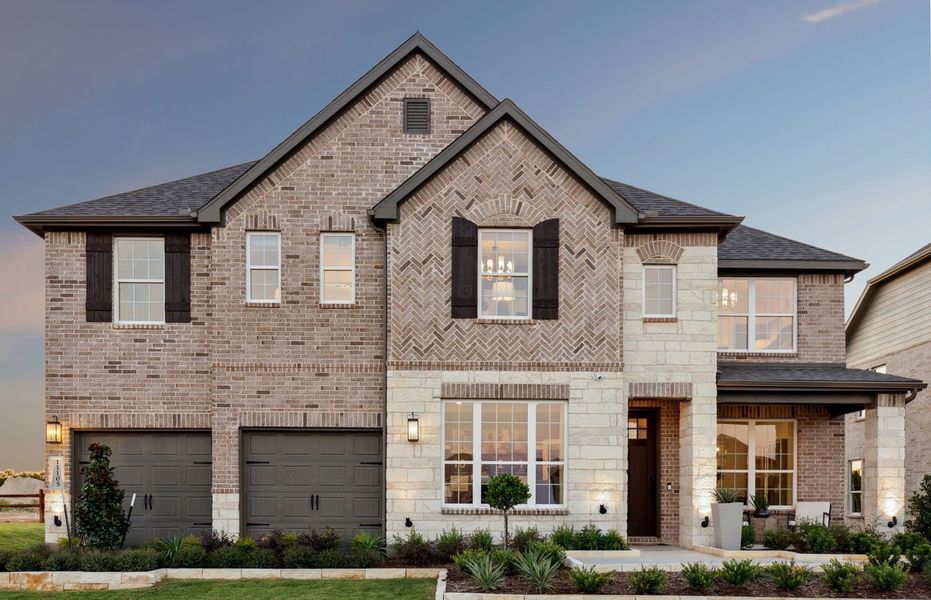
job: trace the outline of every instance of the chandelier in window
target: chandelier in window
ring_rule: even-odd
[[[498,277],[511,275],[514,271],[512,260],[506,260],[504,256],[498,253],[498,247],[493,245],[492,252],[495,258],[488,258],[482,265],[482,276],[498,276]],[[514,286],[513,282],[510,278],[502,279],[493,281],[492,288],[491,300],[498,302],[512,302],[514,299]]]
[[[735,308],[737,305],[737,301],[738,299],[736,291],[730,290],[726,287],[722,287],[719,300],[721,308]]]

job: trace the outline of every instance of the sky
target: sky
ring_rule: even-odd
[[[180,1],[141,2],[0,0],[0,245],[0,409],[0,468],[41,468],[43,431],[43,244],[9,217],[192,175],[261,157],[418,29],[498,98],[510,98],[598,174],[722,211],[746,216],[746,224],[864,259],[873,265],[845,288],[848,312],[867,279],[928,242],[931,237],[931,43],[928,0],[686,1],[461,2],[377,1],[306,2]]]

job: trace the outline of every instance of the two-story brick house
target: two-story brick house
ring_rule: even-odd
[[[63,434],[46,446],[51,468],[61,465],[61,480],[50,481],[49,517],[60,514],[79,485],[79,465],[91,440],[108,442],[122,487],[138,495],[131,540],[211,527],[235,534],[255,534],[275,527],[401,533],[411,526],[430,535],[448,527],[501,527],[482,505],[482,483],[496,473],[511,472],[528,481],[533,496],[513,520],[545,530],[563,522],[616,528],[636,538],[689,545],[708,542],[714,525],[705,520],[716,484],[767,496],[786,513],[799,500],[831,500],[839,517],[844,501],[844,414],[866,407],[869,422],[884,429],[867,450],[882,475],[867,502],[876,523],[902,510],[902,423],[906,397],[924,384],[917,380],[845,368],[843,283],[866,265],[861,261],[744,226],[738,218],[597,176],[508,100],[499,101],[419,34],[404,43],[266,156],[254,162],[127,193],[17,217],[46,241],[46,416]],[[49,518],[47,540],[65,532]]]

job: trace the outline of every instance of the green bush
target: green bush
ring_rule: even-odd
[[[396,534],[392,546],[395,555],[404,562],[416,566],[427,566],[434,562],[435,558],[434,551],[430,543],[412,528],[406,539]]]
[[[927,540],[921,535],[917,533],[906,531],[897,533],[889,540],[892,545],[898,548],[900,553],[904,554],[915,547],[927,542]]]
[[[925,580],[928,585],[931,585],[931,560],[927,560],[922,569]]]
[[[358,532],[353,538],[350,543],[350,548],[353,550],[375,550],[384,553],[385,548],[384,539],[369,532]]]
[[[834,538],[828,528],[822,525],[808,522],[802,522],[798,524],[793,541],[793,545],[798,552],[820,554],[830,552],[834,545]]]
[[[461,559],[456,563],[472,580],[481,591],[490,591],[500,587],[506,576],[506,567],[481,551],[473,549],[469,556],[458,555]]]
[[[629,549],[627,542],[623,535],[613,528],[602,535],[599,548],[603,550],[625,550]]]
[[[116,549],[121,547],[129,526],[129,521],[123,510],[124,491],[118,487],[118,483],[113,476],[113,469],[110,464],[111,449],[106,445],[94,443],[89,446],[90,458],[89,463],[80,468],[83,481],[80,494],[73,504],[73,513],[74,530],[84,546],[91,548],[108,549]]]
[[[749,524],[744,524],[741,529],[741,548],[748,548],[752,547],[755,543],[755,530],[753,526]]]
[[[602,534],[599,527],[593,524],[589,524],[582,527],[576,535],[575,548],[581,550],[598,550],[601,543]]]
[[[341,541],[338,532],[331,528],[325,528],[320,531],[315,530],[309,534],[302,534],[297,537],[297,544],[308,546],[315,550],[320,551],[331,549],[339,549]]]
[[[629,579],[637,595],[652,595],[661,594],[665,585],[667,578],[667,574],[662,568],[655,567],[643,567],[638,571],[630,572]]]
[[[484,550],[472,548],[468,548],[457,554],[452,557],[452,559],[455,564],[460,570],[465,571],[464,564],[473,560],[479,557],[488,555],[488,552]]]
[[[488,553],[491,558],[499,562],[505,566],[507,574],[513,574],[516,570],[516,561],[521,554],[510,548],[497,548]]]
[[[299,537],[295,532],[280,529],[276,529],[259,537],[257,544],[258,548],[269,549],[281,556],[285,550],[298,545]],[[338,535],[337,537],[337,546],[338,544]]]
[[[254,548],[247,553],[247,560],[244,568],[255,568],[259,569],[266,568],[277,568],[280,564],[280,559],[276,552],[270,549]]]
[[[761,573],[761,567],[753,563],[752,559],[735,560],[737,559],[731,559],[723,562],[720,568],[720,579],[731,585],[739,587],[758,577]]]
[[[903,585],[908,579],[908,574],[900,565],[882,564],[868,564],[866,567],[866,573],[868,578],[872,585],[881,591],[886,592],[894,591]]]
[[[235,540],[224,532],[220,532],[213,530],[202,530],[199,536],[199,543],[208,553],[234,544]]]
[[[385,562],[386,558],[385,554],[379,549],[367,549],[361,548],[359,549],[353,549],[349,555],[349,561],[351,565],[357,568],[373,568],[381,566]]]
[[[804,566],[796,565],[794,561],[788,562],[779,562],[769,565],[766,570],[768,575],[776,584],[781,589],[789,592],[793,592],[809,581],[812,575],[811,570]]]
[[[326,549],[317,553],[313,566],[316,568],[326,569],[331,568],[346,568],[350,566],[350,562],[348,558],[337,549]]]
[[[515,475],[505,473],[491,477],[484,492],[482,500],[491,507],[502,511],[504,522],[504,534],[503,539],[505,548],[509,546],[509,526],[508,519],[510,511],[516,506],[524,503],[531,498],[530,487]]]
[[[108,550],[92,549],[88,549],[81,552],[80,560],[81,570],[91,572],[110,572],[116,570],[116,559],[114,553]]]
[[[207,554],[205,550],[199,546],[188,546],[182,545],[172,556],[169,563],[172,568],[200,568],[205,566],[207,561]]]
[[[563,524],[553,530],[548,539],[553,543],[567,550],[572,550],[577,549],[576,546],[577,535],[574,526]]]
[[[493,548],[493,537],[490,531],[486,529],[476,529],[469,537],[469,547],[475,549],[489,551]]]
[[[535,588],[541,593],[552,588],[560,569],[561,565],[545,553],[529,550],[524,554],[515,554],[515,568],[520,577]]]
[[[905,551],[904,554],[909,566],[909,570],[913,572],[918,572],[922,570],[925,564],[931,561],[931,544],[926,542],[917,545]]]
[[[7,570],[6,567],[13,554],[13,552],[9,550],[0,549],[0,572],[3,572]]]
[[[236,540],[234,545],[239,548],[251,550],[258,547],[257,543],[255,539],[247,536],[243,536]]]
[[[44,570],[46,561],[49,555],[35,549],[28,549],[13,554],[6,563],[6,570],[11,572],[24,571],[39,571]]]
[[[578,566],[572,568],[569,572],[569,576],[575,587],[581,593],[587,593],[592,594],[597,593],[607,585],[613,572],[605,573],[596,572],[594,565],[586,568]]]
[[[152,549],[160,554],[159,562],[161,566],[170,566],[175,556],[183,546],[185,541],[179,535],[171,538],[157,538],[149,541],[144,547]]]
[[[822,565],[823,578],[827,584],[833,591],[843,594],[849,594],[860,575],[860,569],[857,565],[848,562],[844,563],[833,557],[827,564]]]
[[[764,530],[761,540],[765,548],[777,550],[784,550],[793,544],[793,534],[790,530],[779,528],[781,529],[770,529]]]
[[[881,565],[896,566],[900,559],[899,549],[889,542],[884,540],[874,542],[868,554],[869,563],[873,565]]]
[[[150,571],[159,568],[159,556],[156,551],[149,549],[127,549],[116,553],[115,560],[115,567],[117,571],[130,572],[139,572]]]
[[[455,528],[448,530],[443,530],[436,541],[436,548],[439,555],[443,560],[448,561],[454,556],[463,551],[466,547],[466,539],[462,532]]]
[[[310,547],[305,545],[299,545],[288,549],[283,553],[282,560],[282,564],[283,568],[292,569],[301,569],[312,568],[316,562],[317,551]]]
[[[246,568],[249,561],[249,557],[251,550],[235,546],[226,546],[218,549],[210,553],[208,557],[208,566],[212,568]]]
[[[850,533],[849,539],[851,551],[858,554],[868,554],[874,544],[882,540],[881,535],[873,529],[858,530]]]
[[[846,525],[839,523],[830,525],[828,529],[833,539],[833,543],[832,552],[845,553],[850,551],[851,547],[851,531]]]
[[[531,542],[527,550],[546,555],[551,559],[561,564],[565,558],[566,552],[562,547],[552,542],[542,541]]]
[[[907,501],[906,513],[910,516],[905,523],[905,527],[909,531],[921,534],[926,540],[931,541],[931,475],[925,475],[922,480],[919,491],[912,495]]]
[[[702,591],[712,586],[718,577],[718,572],[716,568],[710,567],[704,563],[697,562],[693,563],[684,564],[681,572],[689,588],[694,591]]]
[[[519,552],[524,552],[528,547],[531,542],[541,542],[545,539],[539,532],[536,527],[529,527],[525,529],[516,528],[511,542],[512,547]]]
[[[45,570],[52,571],[81,571],[81,560],[80,553],[73,549],[63,549],[53,553],[46,559]]]

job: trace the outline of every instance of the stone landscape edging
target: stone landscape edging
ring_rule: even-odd
[[[443,600],[576,600],[587,599],[610,600],[785,600],[786,597],[767,597],[717,596],[643,595],[607,595],[575,594],[509,594],[462,592],[446,592]],[[792,597],[792,600],[826,600],[822,598]],[[873,600],[859,598],[856,600]]]
[[[714,547],[699,545],[695,545],[692,550],[722,558],[752,559],[757,558],[776,558],[790,560],[794,560],[798,562],[815,563],[826,562],[833,558],[843,561],[858,562],[867,562],[868,556],[864,554],[822,554],[800,553],[787,550],[775,550],[771,549],[759,550],[725,550]]]
[[[143,572],[91,572],[69,571],[0,572],[0,591],[68,591],[140,589],[152,587],[166,580],[228,580],[261,579],[316,580],[325,579],[351,579],[364,580],[415,578],[436,578],[445,582],[446,569],[436,568],[391,568],[301,569],[219,569],[205,568],[177,569],[167,568]]]

